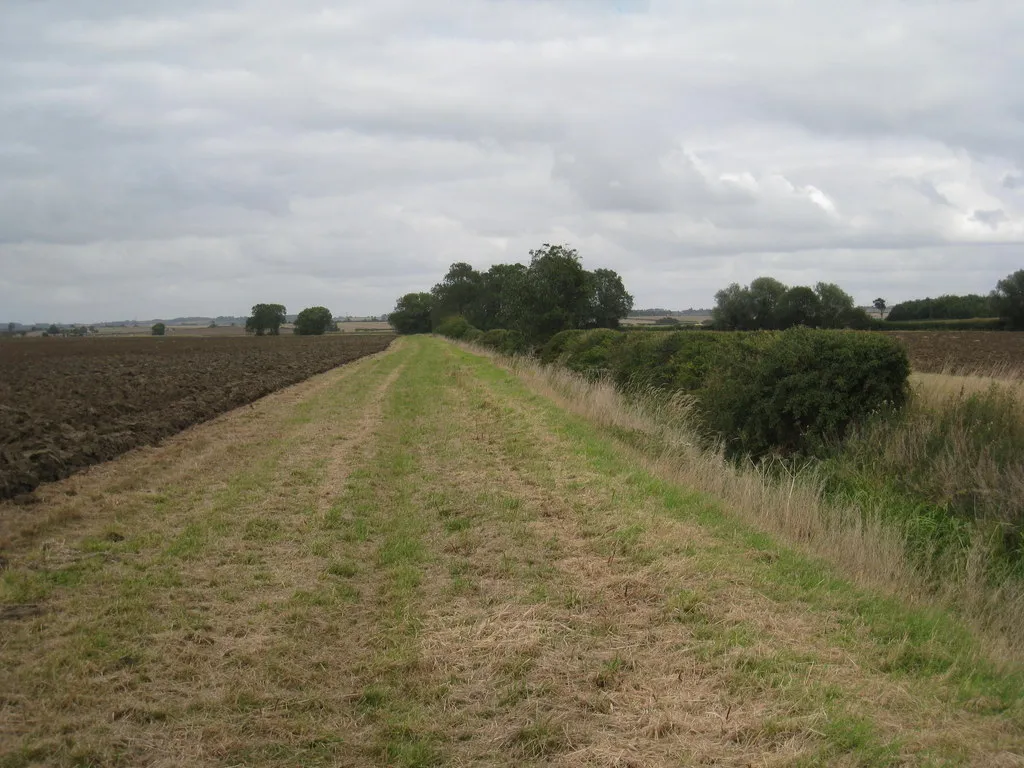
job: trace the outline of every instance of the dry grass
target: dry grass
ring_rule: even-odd
[[[509,362],[474,347],[475,354],[484,354],[510,367],[530,388],[594,423],[642,440],[641,462],[659,477],[706,493],[725,502],[732,513],[757,528],[779,536],[802,551],[838,565],[844,574],[860,584],[878,587],[927,603],[936,601],[963,614],[981,631],[990,650],[1004,659],[1024,659],[1024,589],[1013,579],[994,586],[987,556],[992,543],[979,534],[968,557],[944,574],[949,578],[936,585],[933,572],[923,573],[908,558],[906,532],[888,522],[884,509],[829,501],[823,492],[823,478],[813,468],[779,478],[778,472],[762,466],[735,467],[719,452],[705,450],[692,425],[688,400],[683,396],[667,398],[656,393],[634,393],[626,397],[608,381],[592,381],[559,367],[540,366],[526,357]],[[983,391],[991,385],[1020,387],[1015,381],[916,374],[914,381],[923,397],[937,399],[962,391]],[[896,436],[885,448],[889,451],[911,450],[921,440],[908,433]]]
[[[0,620],[0,765],[378,765],[382,766],[489,765],[1014,765],[1024,741],[1024,722],[1013,677],[999,678],[949,620],[855,589],[825,569],[731,521],[711,498],[659,477],[644,455],[656,438],[688,451],[680,434],[643,432],[645,413],[579,417],[556,404],[586,395],[566,382],[535,380],[544,397],[490,362],[433,339],[410,339],[374,360],[360,362],[181,435],[171,445],[136,453],[75,479],[76,497],[46,489],[41,506],[75,503],[77,511],[13,542],[3,588],[37,586],[40,594],[17,603],[40,610]],[[671,419],[685,419],[685,403],[678,402]]]

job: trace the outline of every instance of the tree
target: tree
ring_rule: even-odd
[[[1018,270],[997,283],[995,290],[991,294],[991,303],[993,308],[1009,330],[1024,330],[1024,270]]]
[[[435,327],[450,316],[464,316],[470,324],[479,327],[483,325],[481,301],[483,292],[483,276],[467,263],[459,262],[451,265],[442,282],[433,287],[432,322]]]
[[[749,290],[736,283],[732,283],[726,288],[718,291],[715,295],[716,304],[712,311],[711,315],[714,327],[720,330],[750,330],[755,329],[753,300]]]
[[[335,327],[331,310],[321,306],[303,309],[298,315],[295,324],[295,333],[302,335],[321,335]]]
[[[590,321],[588,325],[599,328],[617,329],[622,319],[627,317],[633,306],[633,297],[626,290],[620,276],[611,269],[596,269],[590,276],[591,298]]]
[[[752,281],[747,291],[752,315],[752,327],[757,329],[770,330],[779,328],[778,306],[788,289],[786,285],[771,277],[760,277]]]
[[[16,329],[16,324],[13,322],[9,322],[8,325],[8,333],[13,334],[15,334],[14,333]]]
[[[547,339],[560,331],[585,327],[590,318],[591,310],[589,273],[583,268],[576,250],[563,245],[553,245],[545,243],[542,248],[530,251],[531,261],[526,273],[525,294],[517,330],[522,331],[529,341],[533,342]]]
[[[157,336],[164,336],[166,332],[166,326],[163,322],[158,322],[152,326],[151,331],[152,335]]]
[[[285,323],[287,316],[285,306],[278,304],[257,304],[252,307],[252,313],[246,322],[246,332],[253,332],[258,336],[262,336],[269,332],[272,335],[279,335],[281,325]]]
[[[818,295],[811,288],[804,286],[796,286],[789,289],[780,302],[779,310],[780,328],[787,328],[800,325],[814,328],[819,323],[820,301]]]
[[[397,300],[395,310],[388,317],[388,321],[399,335],[431,333],[431,313],[433,302],[432,293],[408,293]]]
[[[61,329],[55,324],[51,324],[47,330],[47,332],[50,336],[59,335],[61,334]]]
[[[881,319],[884,319],[887,304],[885,298],[876,298],[873,303],[874,308],[878,311]]]
[[[848,325],[855,307],[855,303],[852,297],[835,284],[820,282],[815,285],[814,292],[818,299],[818,306],[816,323],[818,327],[835,329],[842,328]]]

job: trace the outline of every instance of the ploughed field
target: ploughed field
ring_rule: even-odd
[[[387,348],[394,338],[390,333],[346,336],[243,338],[50,339],[0,342],[0,498],[11,498],[31,491],[42,483],[62,478],[82,468],[112,458],[141,445],[152,444],[183,429],[319,373]]]
[[[885,333],[897,338],[906,346],[913,368],[919,372],[936,373],[947,371],[989,372],[1015,369],[1024,370],[1024,333],[983,331],[899,331]]]

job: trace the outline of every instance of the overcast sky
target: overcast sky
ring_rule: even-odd
[[[957,292],[988,292],[998,279],[1024,266],[1024,3],[1007,0],[779,0],[374,0],[326,3],[307,0],[0,0],[0,320],[61,322],[245,313],[256,301],[282,302],[293,312],[314,303],[351,315],[388,312],[402,292],[429,289],[455,260],[484,268],[496,262],[528,261],[528,250],[548,241],[576,246],[588,267],[619,270],[639,306],[710,307],[716,289],[767,274],[789,283],[838,282],[863,303]]]

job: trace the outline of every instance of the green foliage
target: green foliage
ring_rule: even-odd
[[[462,340],[471,330],[475,330],[463,316],[451,316],[440,322],[434,330],[434,332],[440,335],[457,340]]]
[[[521,332],[502,329],[493,329],[482,334],[478,341],[481,345],[495,350],[503,354],[510,355],[525,354],[530,350],[525,338]]]
[[[163,322],[158,322],[152,326],[151,331],[152,335],[157,336],[164,336],[166,332],[166,326]]]
[[[331,311],[324,307],[318,306],[304,309],[298,314],[295,324],[295,333],[299,335],[321,335],[336,328]]]
[[[712,312],[713,326],[720,330],[771,330],[784,329],[800,325],[817,328],[838,329],[842,328],[867,329],[871,322],[867,313],[856,307],[852,297],[835,284],[819,282],[812,288],[804,286],[788,287],[771,277],[758,277],[746,288],[735,283],[716,293],[716,305]]]
[[[51,324],[45,332],[51,336],[60,335],[62,330],[55,324]]]
[[[258,336],[262,336],[268,333],[272,335],[279,335],[281,325],[285,324],[287,315],[285,306],[278,304],[257,304],[252,307],[251,316],[246,320],[246,333],[254,333]]]
[[[1024,330],[1024,270],[1019,270],[999,281],[991,296],[992,307],[998,317],[1004,321],[1009,330]]]
[[[894,340],[878,335],[796,328],[781,332],[747,333],[721,333],[682,331],[666,333],[624,333],[607,330],[567,332],[553,337],[540,354],[544,362],[559,362],[590,377],[609,376],[622,390],[650,389],[694,395],[704,428],[723,442],[730,457],[761,457],[771,453],[808,455],[823,452],[830,441],[841,439],[852,424],[876,411],[901,406],[906,398],[909,365],[904,348]]]
[[[632,307],[632,298],[626,291],[618,274],[609,269],[585,270],[576,251],[566,246],[545,244],[542,248],[530,252],[531,264],[499,264],[482,273],[463,261],[452,264],[444,278],[427,294],[411,294],[401,299],[392,320],[416,328],[423,328],[422,310],[427,309],[430,325],[436,330],[450,316],[464,317],[470,326],[486,331],[504,329],[519,331],[531,344],[541,343],[562,330],[578,328],[616,328]],[[429,300],[411,298],[429,296]],[[422,330],[400,332],[427,332]]]
[[[566,346],[572,339],[581,335],[584,331],[577,329],[572,329],[560,332],[551,337],[545,345],[541,348],[539,355],[540,361],[545,364],[564,363],[563,356],[566,352]]]
[[[928,298],[903,302],[892,307],[887,317],[889,321],[897,322],[908,321],[949,320],[976,318],[990,318],[998,313],[994,310],[991,298],[973,294],[967,295],[944,295],[937,298]]]
[[[869,329],[884,331],[997,331],[1004,330],[1005,325],[1003,320],[996,318],[971,318],[958,320],[891,321],[887,319],[883,321],[875,319],[870,321]]]
[[[778,334],[760,334],[743,337],[736,343],[725,344],[715,354],[698,397],[704,422],[723,439],[728,456],[761,456],[772,453],[812,455],[821,451],[825,442],[842,439],[852,424],[882,409],[902,407],[907,396],[910,367],[904,348],[895,341],[882,336],[794,328]]]
[[[388,317],[388,321],[398,334],[406,335],[431,333],[432,325],[431,320],[434,298],[430,293],[408,293],[397,300],[395,309]]]

